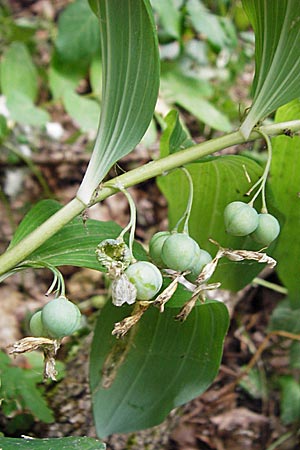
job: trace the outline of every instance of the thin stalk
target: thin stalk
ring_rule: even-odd
[[[272,290],[279,293],[286,295],[288,294],[288,290],[284,287],[268,281],[257,277],[253,279],[252,284],[253,285],[258,285]]]
[[[129,241],[129,245],[128,245],[132,261],[133,259],[134,261],[133,250],[133,246],[136,227],[136,207],[132,197],[131,196],[126,190],[125,188],[118,186],[118,188],[126,197],[128,201],[130,209],[130,220],[128,224],[122,231],[119,236],[119,238],[123,238],[127,231],[130,229]]]
[[[266,202],[265,193],[265,188],[268,176],[270,169],[272,157],[272,145],[269,136],[262,131],[258,130],[265,140],[267,145],[268,155],[268,157],[266,165],[262,176],[258,181],[247,193],[248,195],[260,184],[259,188],[249,203],[250,206],[253,206],[254,203],[261,191],[262,195],[262,207],[261,212],[264,213],[268,213]]]
[[[183,215],[179,220],[176,225],[173,231],[177,231],[179,226],[182,221],[184,221],[183,232],[184,233],[189,234],[189,220],[191,212],[192,206],[193,201],[194,191],[193,181],[191,176],[187,169],[184,167],[179,168],[184,172],[187,178],[189,185],[189,195],[187,204],[186,209]]]
[[[246,142],[240,131],[236,131],[227,135],[210,140],[202,143],[139,167],[121,175],[103,184],[102,188],[93,200],[92,205],[86,205],[76,197],[27,236],[20,242],[0,256],[0,275],[1,275],[12,269],[27,258],[30,254],[62,228],[66,224],[88,207],[107,198],[117,192],[116,185],[120,184],[126,188],[163,174],[177,167],[185,165],[205,156],[228,147]],[[292,133],[300,131],[300,120],[292,121],[274,124],[259,128],[266,134],[273,136],[285,134],[288,129]],[[257,131],[253,131],[250,135],[247,141],[252,141],[260,138],[261,134]]]

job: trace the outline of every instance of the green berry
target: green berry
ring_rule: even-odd
[[[212,258],[210,254],[206,251],[202,249],[200,249],[199,255],[195,256],[191,269],[191,273],[186,276],[186,278],[190,281],[194,282],[202,270],[204,266],[212,261]]]
[[[52,338],[61,338],[65,336],[70,335],[79,328],[80,322],[81,314],[77,306],[64,297],[62,296],[51,301],[44,306],[41,313],[41,319],[44,327]]]
[[[258,225],[254,232],[250,236],[257,242],[265,246],[267,246],[276,239],[279,234],[280,230],[280,226],[278,221],[275,217],[270,214],[266,213],[258,214]]]
[[[153,264],[149,262],[144,261],[140,261],[130,265],[126,270],[125,273],[130,282],[135,286],[137,292],[136,296],[138,300],[149,300],[153,298],[159,291],[162,285],[162,276],[158,268]]]
[[[154,262],[157,265],[163,267],[164,264],[161,257],[162,247],[166,239],[171,235],[170,232],[166,231],[162,231],[154,234],[151,239],[149,243],[149,253],[151,258]]]
[[[34,337],[47,337],[47,331],[46,331],[42,322],[42,318],[41,317],[42,311],[36,311],[38,312],[34,313],[30,320],[29,325],[30,331]]]
[[[239,201],[235,201],[228,204],[225,209],[224,214],[224,219],[226,232],[234,236],[246,236],[250,234],[257,228],[258,224],[258,215],[255,209],[249,205],[245,203]]]
[[[164,264],[166,268],[172,269],[176,271],[182,272],[186,270],[191,270],[195,256],[199,254],[200,249],[196,241],[189,236],[185,233],[174,233],[166,239],[162,247],[162,252],[161,256]]]

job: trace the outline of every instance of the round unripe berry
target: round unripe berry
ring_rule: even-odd
[[[38,312],[34,313],[30,320],[29,325],[29,327],[30,331],[34,337],[47,337],[47,331],[46,331],[42,322],[42,318],[41,317],[42,311],[36,311]]]
[[[44,306],[41,313],[41,319],[44,327],[48,333],[52,338],[61,338],[65,336],[69,335],[79,328],[80,322],[81,314],[77,306],[66,298],[62,296],[51,301]]]
[[[169,231],[162,231],[154,234],[151,239],[149,243],[149,253],[151,258],[157,265],[162,267],[164,264],[161,257],[162,247],[166,239],[171,235]]]
[[[149,300],[153,298],[159,291],[162,285],[163,280],[160,272],[158,268],[153,264],[149,262],[145,261],[140,261],[130,265],[126,270],[125,273],[130,282],[134,285],[137,291],[137,295],[136,296],[138,300]]]
[[[250,234],[257,228],[258,224],[258,216],[257,212],[254,208],[247,204],[239,201],[235,201],[228,204],[225,209],[224,214],[224,219],[226,232],[234,236],[246,236]]]
[[[190,281],[195,281],[198,276],[202,270],[204,266],[212,261],[212,256],[206,251],[202,249],[200,249],[199,255],[195,256],[191,269],[191,273],[186,276],[186,278]]]
[[[267,246],[276,239],[279,234],[280,230],[280,226],[278,221],[275,217],[270,214],[266,213],[258,214],[258,225],[254,232],[250,236],[257,242],[265,246]]]
[[[195,256],[198,254],[200,249],[196,241],[189,236],[185,233],[175,233],[168,237],[165,241],[162,247],[162,252],[161,256],[164,264],[167,268],[177,271],[182,272],[191,269]]]

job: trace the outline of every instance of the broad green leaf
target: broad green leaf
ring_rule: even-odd
[[[42,126],[46,124],[50,119],[48,113],[44,110],[34,105],[34,104],[28,96],[21,92],[15,91],[10,94],[7,98],[7,106],[10,112],[11,117],[16,121],[23,124],[37,126]]]
[[[29,411],[39,419],[46,423],[52,423],[54,420],[53,412],[48,406],[45,399],[37,388],[35,380],[26,377],[26,370],[19,367],[9,366],[1,367],[1,376],[0,397],[4,402],[8,403],[12,401],[18,403],[14,410],[18,409],[20,411]]]
[[[224,304],[217,302],[210,302],[194,309],[183,324],[174,320],[174,309],[168,309],[162,314],[154,308],[147,311],[139,322],[123,340],[117,340],[111,334],[114,322],[122,320],[130,312],[129,308],[117,308],[108,304],[99,316],[92,345],[90,369],[90,379],[93,402],[94,417],[98,436],[104,437],[112,433],[124,433],[154,426],[161,422],[172,409],[187,402],[201,394],[211,384],[217,373],[221,358],[224,337],[228,327],[228,313]]]
[[[266,0],[243,0],[243,6],[254,29],[256,45],[255,54],[256,69],[253,87],[253,101],[250,111],[240,129],[246,139],[257,122],[281,106],[300,96],[300,35],[299,0],[273,0],[272,5]]]
[[[24,264],[41,264],[46,263],[54,266],[69,265],[89,268],[97,270],[103,270],[96,258],[95,254],[95,250],[98,244],[104,239],[117,237],[121,231],[121,227],[114,222],[102,222],[90,219],[85,220],[80,217],[73,220],[62,228],[59,232],[49,239],[27,258]],[[51,200],[43,200],[36,204],[25,217],[19,226],[15,234],[11,243],[11,247],[20,241],[48,218],[62,207],[58,202]],[[136,258],[142,260],[147,258],[142,246],[136,243],[134,249],[134,254]]]
[[[157,0],[151,0],[151,4],[154,9],[158,14],[160,23],[163,29],[163,32],[167,34],[167,36],[175,38],[176,40],[180,40],[181,34],[180,35],[182,16],[181,18],[180,5],[178,6],[176,1],[172,0],[163,0],[165,1]]]
[[[67,6],[64,11],[60,14],[58,24],[58,35],[55,43],[56,49],[61,59],[68,63],[75,63],[79,65],[87,67],[87,65],[91,60],[95,53],[100,52],[100,39],[99,28],[97,19],[90,8],[87,0],[77,0],[74,2]]]
[[[274,255],[278,262],[276,270],[283,283],[288,289],[292,307],[296,308],[300,308],[300,295],[298,271],[300,248],[300,200],[299,196],[300,174],[300,136],[294,136],[293,138],[286,136],[280,136],[272,139],[273,147],[273,155],[270,176],[270,182],[279,211],[283,214],[285,219],[281,229]],[[277,122],[287,121],[300,118],[300,100],[298,99],[277,110],[276,119]]]
[[[300,387],[299,383],[291,376],[282,376],[279,380],[281,388],[281,392],[280,413],[281,419],[284,424],[290,424],[294,422],[299,422],[300,418]]]
[[[218,51],[222,50],[225,47],[233,47],[237,45],[237,37],[234,28],[227,18],[218,16],[212,13],[204,6],[202,1],[196,0],[187,0],[187,10],[191,22],[196,31],[206,36],[210,44]]]
[[[103,80],[102,108],[99,127],[93,153],[86,173],[77,195],[84,203],[88,203],[94,191],[110,168],[117,160],[131,151],[139,142],[147,129],[152,117],[157,97],[159,78],[159,58],[156,31],[149,0],[121,0],[90,0],[93,10],[98,14],[101,33]]]
[[[300,369],[300,342],[298,341],[293,341],[290,347],[289,357],[290,359],[289,365],[291,369]]]
[[[91,63],[90,70],[90,82],[93,94],[98,96],[97,97],[101,100],[102,92],[102,63],[98,55],[94,57]]]
[[[9,133],[9,129],[7,125],[7,121],[5,117],[1,113],[0,116],[0,143],[4,140]]]
[[[84,97],[68,89],[63,96],[63,101],[65,108],[67,112],[70,116],[80,128],[83,132],[88,132],[92,130],[96,131],[98,125],[100,114],[100,107],[99,103],[94,100]]]
[[[10,438],[0,437],[0,447],[4,450],[68,450],[72,449],[77,450],[106,450],[106,445],[95,439],[86,437],[76,437],[54,438],[44,439],[24,438],[20,439],[16,438]]]
[[[188,131],[184,129],[182,124],[179,118],[179,113],[175,110],[171,110],[168,114],[164,119],[166,126],[162,134],[160,141],[160,156],[163,157],[175,152],[192,146],[193,142],[191,138],[188,133]]]
[[[13,42],[4,54],[1,64],[1,86],[2,92],[9,100],[16,92],[24,95],[33,102],[35,101],[38,93],[37,74],[37,70],[33,63],[29,52],[26,46],[20,42]]]
[[[190,76],[183,74],[179,68],[175,69],[173,65],[169,65],[162,71],[160,90],[161,88],[161,94],[167,102],[175,103],[188,111],[202,122],[207,124],[213,128],[223,131],[230,131],[232,127],[227,117],[205,98],[212,95],[212,89],[206,81]]]
[[[239,249],[259,250],[259,246],[249,238],[235,237],[226,234],[223,219],[224,210],[227,204],[233,201],[243,201],[247,203],[250,199],[244,195],[261,175],[262,169],[258,164],[247,158],[237,155],[205,159],[201,162],[190,164],[186,166],[192,176],[194,187],[194,194],[193,205],[189,225],[190,235],[199,243],[200,247],[215,255],[217,251],[217,247],[209,242],[209,238],[216,240],[224,247]],[[185,174],[179,169],[163,177],[158,177],[158,184],[168,202],[169,229],[171,230],[182,216],[188,203],[189,187]],[[221,282],[224,289],[239,290],[250,282],[264,266],[253,261],[233,262],[223,259],[220,263],[215,275],[211,280]],[[252,181],[250,185],[246,175],[246,170]]]
[[[299,315],[300,309],[296,310],[292,309],[288,299],[280,302],[277,306],[272,313],[269,325],[269,330],[272,331],[277,330],[281,330],[296,334],[300,334],[300,328]]]
[[[62,98],[64,93],[68,90],[74,90],[78,84],[81,78],[83,78],[85,74],[85,67],[80,64],[76,63],[68,63],[55,51],[52,56],[51,63],[49,71],[49,84],[53,98],[56,100]]]

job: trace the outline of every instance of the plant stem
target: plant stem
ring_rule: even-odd
[[[86,205],[76,197],[21,241],[13,247],[9,248],[4,254],[0,256],[0,275],[1,275],[14,268],[35,250],[64,226],[88,207],[103,200],[120,190],[115,186],[121,185],[126,188],[163,174],[173,169],[193,162],[203,157],[228,147],[246,142],[242,134],[238,131],[210,140],[192,147],[167,156],[132,170],[104,183],[101,189],[94,199],[91,205]],[[273,136],[285,134],[287,129],[291,132],[296,132],[300,130],[300,120],[274,124],[260,128],[265,134]],[[248,141],[252,141],[261,138],[261,134],[254,130],[250,135]]]

